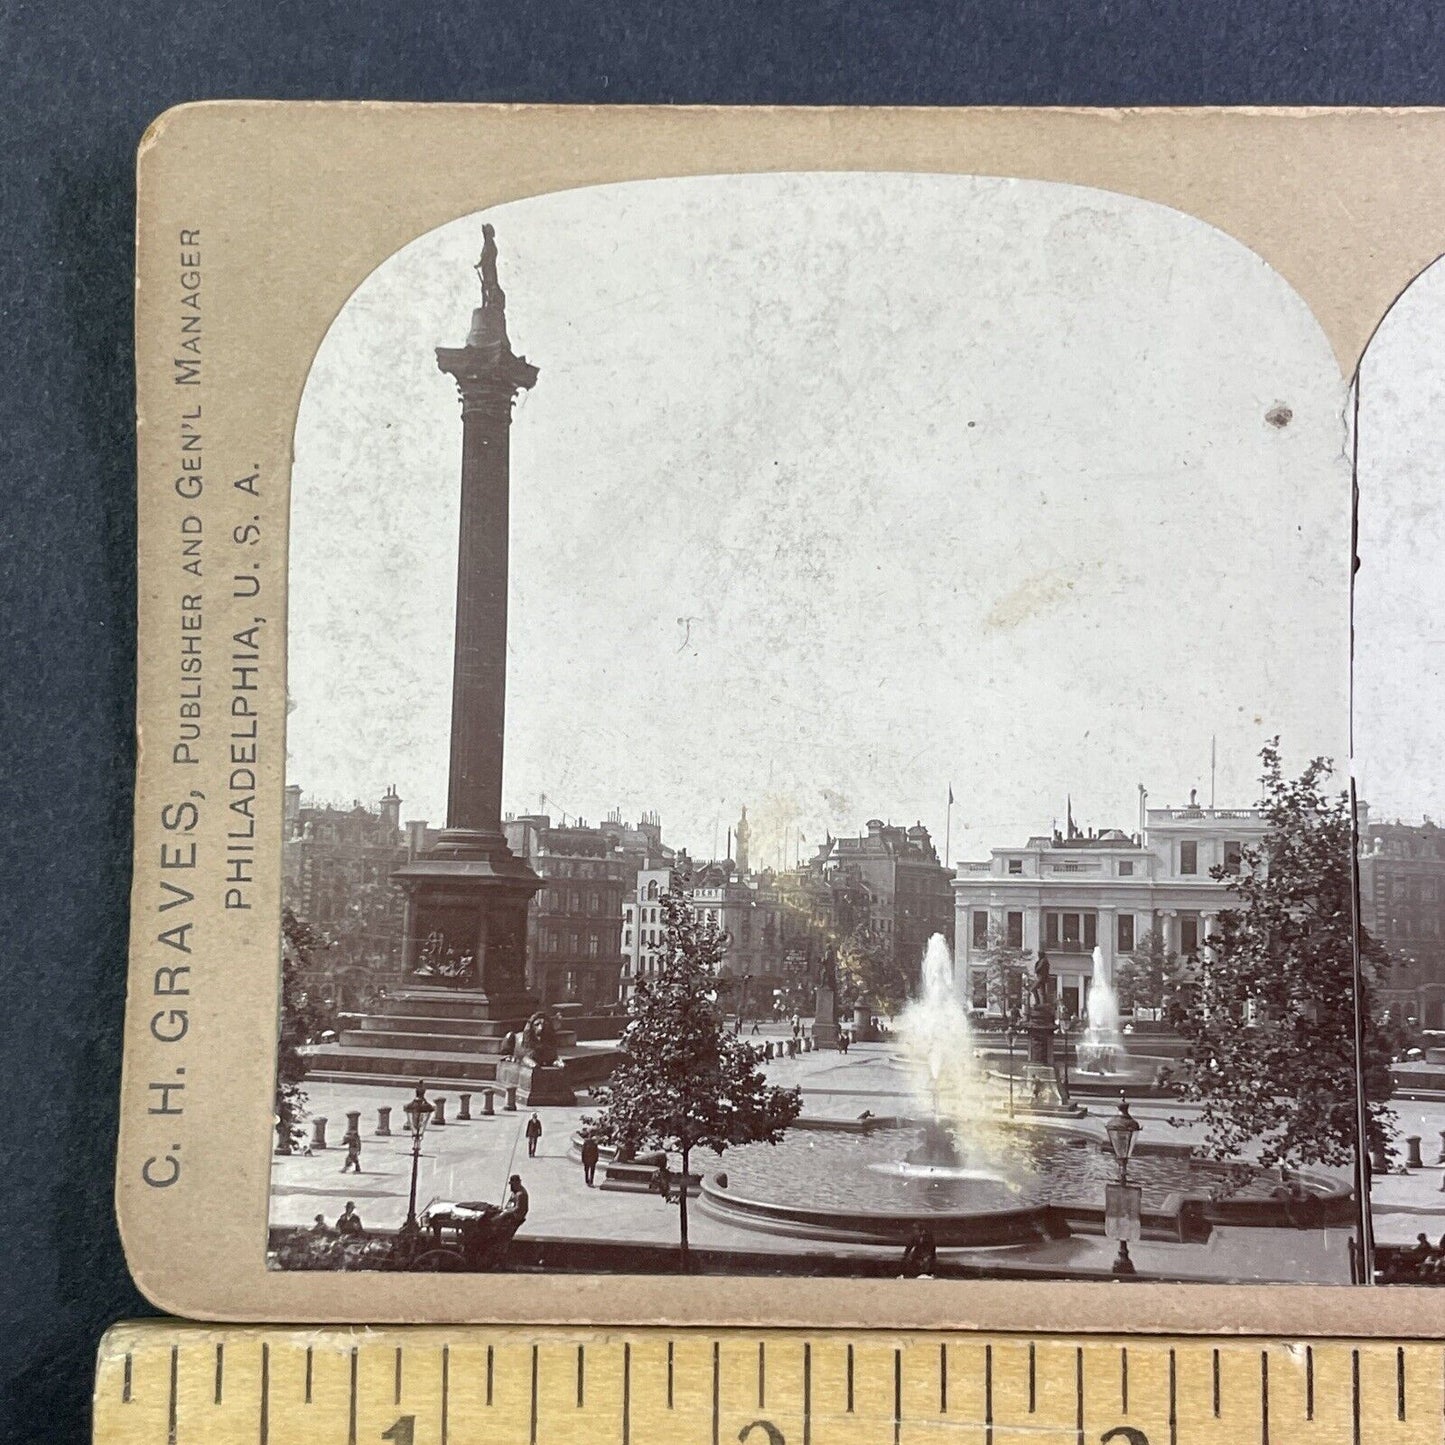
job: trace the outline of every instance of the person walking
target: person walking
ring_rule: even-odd
[[[529,1157],[535,1157],[540,1139],[542,1135],[542,1124],[538,1114],[533,1111],[525,1127]]]
[[[600,1150],[597,1140],[589,1135],[582,1141],[580,1153],[585,1182],[588,1187],[594,1187],[595,1173],[600,1154]]]
[[[351,1171],[358,1174],[361,1172],[360,1165],[361,1141],[359,1133],[353,1131],[348,1133],[343,1140],[346,1146],[346,1155],[341,1169],[343,1173]]]

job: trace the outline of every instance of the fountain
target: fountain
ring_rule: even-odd
[[[837,1242],[902,1245],[923,1227],[940,1247],[1024,1246],[1067,1237],[1083,1220],[1102,1224],[1105,1186],[1116,1181],[1116,1160],[1102,1139],[1078,1128],[1084,1111],[1063,1097],[1052,1055],[1053,1019],[1046,958],[1036,968],[1031,1006],[1030,1051],[1018,1111],[1028,1122],[1005,1117],[996,1089],[987,1090],[968,1017],[955,992],[951,957],[945,938],[936,934],[926,947],[919,995],[897,1019],[901,1056],[878,1065],[879,1102],[906,1092],[920,1105],[921,1118],[865,1113],[861,1119],[812,1118],[807,1108],[780,1143],[747,1145],[728,1150],[724,1169],[703,1176],[699,1203],[703,1213],[752,1230]],[[1248,1217],[1251,1224],[1288,1222],[1273,1198],[1278,1179],[1268,1171],[1238,1164],[1216,1165],[1190,1158],[1187,1148],[1145,1142],[1130,1163],[1148,1211],[1165,1215],[1180,1229],[1183,1205],[1225,1182],[1241,1208],[1280,1218]],[[1120,1057],[1116,1002],[1096,956],[1097,997],[1091,993],[1089,1029],[1108,1058]],[[1352,1218],[1347,1190],[1330,1203],[1331,1217]],[[909,1072],[896,1091],[888,1089],[886,1074],[901,1065]],[[1326,1194],[1327,1181],[1310,1181],[1311,1194]]]
[[[1096,946],[1093,951],[1093,975],[1087,1001],[1087,1027],[1077,1049],[1079,1071],[1106,1077],[1124,1072],[1121,1068],[1123,1053],[1117,998],[1105,967],[1101,949]]]

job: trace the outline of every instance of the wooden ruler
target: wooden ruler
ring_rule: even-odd
[[[212,1327],[154,1322],[117,1326],[100,1350],[94,1404],[96,1445],[545,1445],[571,1441],[611,1445],[923,1445],[923,1441],[987,1445],[1287,1445],[1295,1441],[1414,1445],[1445,1440],[1445,1347],[1433,1343],[1184,1338],[1084,1338],[943,1333],[545,1329],[469,1327],[340,1328]]]

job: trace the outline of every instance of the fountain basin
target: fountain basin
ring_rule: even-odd
[[[721,1170],[708,1170],[701,1185],[700,1208],[713,1217],[764,1232],[862,1244],[903,1244],[917,1225],[924,1225],[940,1247],[994,1247],[1026,1244],[1102,1229],[1105,1186],[1117,1178],[1114,1156],[1100,1140],[1065,1126],[1002,1126],[1003,1151],[968,1148],[959,1167],[906,1164],[920,1140],[920,1126],[890,1121],[863,1132],[795,1126],[778,1146],[754,1145],[728,1151]],[[1130,1163],[1130,1181],[1141,1186],[1146,1235],[1163,1239],[1201,1238],[1213,1227],[1233,1225],[1298,1228],[1350,1223],[1354,1211],[1348,1192],[1323,1179],[1301,1178],[1304,1198],[1280,1199],[1281,1180],[1275,1171],[1196,1160],[1184,1146],[1140,1143]]]

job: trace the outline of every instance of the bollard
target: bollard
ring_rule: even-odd
[[[470,1121],[472,1117],[471,1112],[472,1093],[461,1093],[459,1097],[459,1107],[457,1117],[458,1121]]]
[[[1421,1152],[1421,1136],[1406,1136],[1407,1154],[1406,1167],[1410,1169],[1419,1169],[1424,1167]]]
[[[1383,1145],[1377,1144],[1370,1149],[1371,1167],[1376,1174],[1387,1175],[1390,1171],[1390,1163],[1388,1155]]]
[[[494,1097],[495,1091],[489,1089],[483,1093],[483,1115],[489,1117],[494,1116],[495,1112],[495,1108]]]
[[[360,1110],[347,1111],[347,1129],[345,1137],[348,1141],[353,1138],[360,1139]]]
[[[379,1106],[378,1111],[378,1117],[375,1133],[379,1136],[391,1136],[390,1122],[391,1106]]]
[[[280,1155],[290,1155],[294,1150],[289,1128],[285,1122],[278,1119],[275,1126],[277,1140],[275,1152]]]
[[[315,1117],[313,1121],[313,1135],[310,1148],[314,1151],[321,1151],[327,1149],[326,1135],[327,1117]]]
[[[433,1127],[440,1127],[446,1125],[445,1110],[446,1100],[444,1096],[440,1096],[433,1099],[433,1111],[430,1122]]]
[[[1440,1155],[1436,1162],[1445,1166],[1445,1130],[1440,1131],[1441,1146]]]
[[[518,1091],[516,1085],[506,1086],[506,1096],[505,1107],[507,1111],[515,1112],[517,1108],[517,1097]]]

